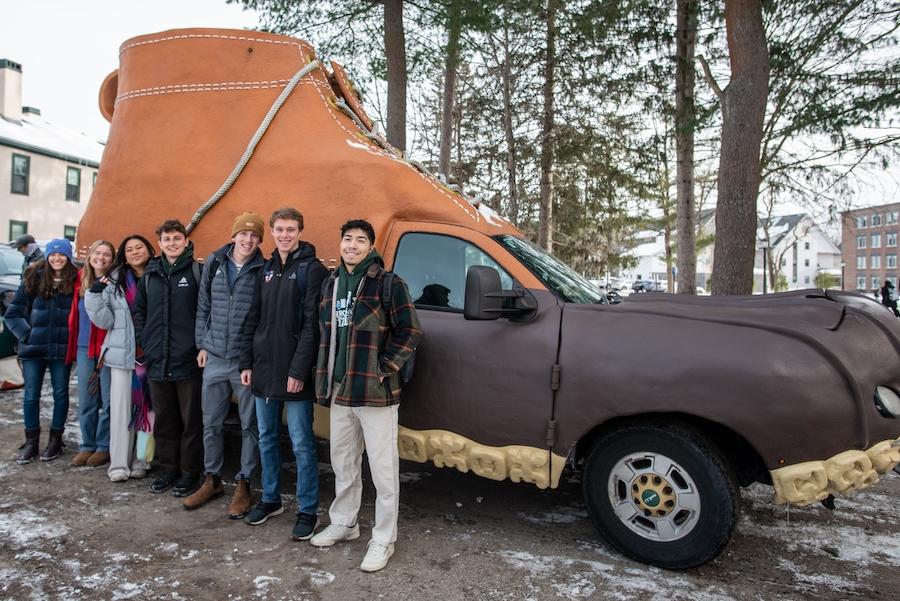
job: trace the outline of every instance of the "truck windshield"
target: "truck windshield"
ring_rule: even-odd
[[[585,304],[604,303],[608,302],[604,294],[593,286],[587,280],[561,261],[529,241],[510,235],[500,235],[493,238],[508,250],[526,266],[537,278],[566,302]]]

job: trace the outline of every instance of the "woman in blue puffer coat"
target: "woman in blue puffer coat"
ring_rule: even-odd
[[[7,326],[19,341],[18,354],[22,364],[24,380],[24,414],[26,441],[17,459],[18,464],[30,463],[38,454],[40,427],[39,401],[45,372],[49,369],[52,383],[54,404],[48,445],[40,455],[42,462],[57,458],[62,449],[62,436],[69,404],[68,388],[70,368],[66,363],[69,331],[68,322],[77,270],[72,261],[72,245],[67,239],[56,239],[47,244],[44,259],[30,266],[25,272],[22,283],[4,317]]]

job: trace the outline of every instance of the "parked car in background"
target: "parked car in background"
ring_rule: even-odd
[[[658,292],[665,291],[658,282],[651,280],[635,280],[632,285],[632,291],[635,293]]]
[[[6,311],[21,283],[24,261],[23,255],[18,251],[3,244],[0,248],[0,389],[19,388],[23,382],[19,365],[16,356],[16,338],[6,327],[2,317]]]

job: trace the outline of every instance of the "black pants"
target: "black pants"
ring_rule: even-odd
[[[156,446],[156,461],[159,468],[164,471],[179,472],[183,476],[200,477],[203,471],[203,455],[201,393],[201,377],[199,372],[194,376],[186,379],[171,381],[149,380],[150,390],[155,419],[153,432]]]

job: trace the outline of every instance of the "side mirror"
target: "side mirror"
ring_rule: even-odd
[[[502,310],[502,287],[499,273],[496,269],[485,266],[473,266],[468,269],[466,280],[464,308],[464,319],[469,320],[495,320],[500,317]]]
[[[464,317],[468,320],[493,320],[499,317],[507,317],[513,320],[526,320],[531,318],[535,315],[538,308],[537,302],[531,294],[519,287],[509,290],[503,290],[499,273],[495,268],[484,266],[471,266],[467,272],[464,307]]]

